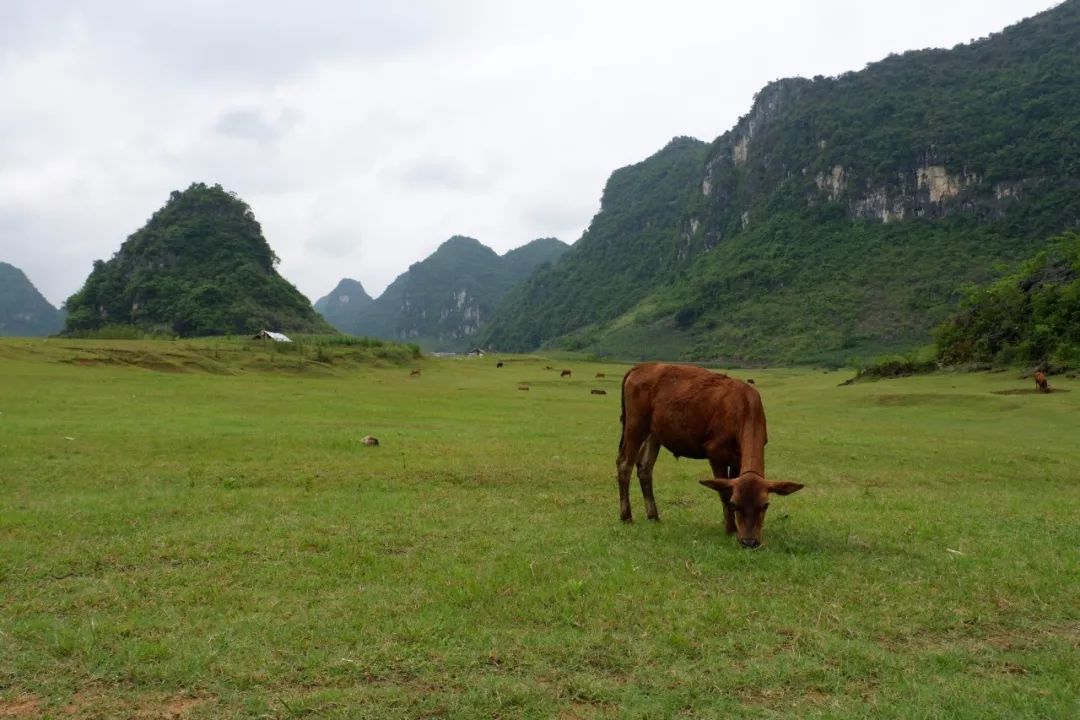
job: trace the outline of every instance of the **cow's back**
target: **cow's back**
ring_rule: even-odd
[[[646,423],[650,432],[674,455],[700,459],[708,456],[707,445],[712,448],[713,454],[726,453],[731,457],[738,456],[738,445],[745,422],[760,423],[764,433],[764,416],[759,395],[755,389],[738,380],[700,367],[658,363],[647,363],[633,367],[624,378],[624,412],[627,422]]]

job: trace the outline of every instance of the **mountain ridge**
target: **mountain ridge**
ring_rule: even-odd
[[[8,263],[0,261],[0,336],[45,336],[54,334],[63,327],[64,313],[53,306],[37,289],[22,270]]]
[[[348,333],[417,343],[427,350],[463,350],[475,343],[476,335],[496,305],[510,289],[539,267],[556,262],[569,246],[554,238],[540,238],[500,255],[474,238],[456,235],[443,242],[427,257],[411,264],[376,298],[354,312],[343,313],[332,321],[336,328]]]
[[[375,300],[367,292],[360,281],[344,277],[330,293],[318,299],[313,305],[314,310],[320,314],[332,325],[338,329],[342,329],[342,325],[347,324],[351,317]]]
[[[666,357],[694,360],[819,361],[929,343],[932,329],[960,299],[962,284],[987,281],[1039,249],[1052,235],[1080,224],[1080,63],[1080,1],[1069,1],[982,40],[948,49],[911,51],[832,78],[792,78],[769,83],[758,93],[748,113],[709,145],[695,173],[677,194],[675,212],[656,212],[637,218],[636,227],[650,226],[654,241],[644,251],[620,236],[598,237],[595,230],[616,219],[618,205],[605,205],[570,253],[545,277],[535,276],[501,305],[481,340],[506,351],[558,347],[631,358]],[[567,286],[613,285],[603,269],[585,261],[603,238],[607,254],[630,253],[624,263],[645,262],[660,247],[682,247],[690,260],[674,269],[651,257],[659,281],[645,293],[623,293],[588,317],[564,291]],[[633,187],[622,191],[624,204],[639,206],[657,200]],[[655,156],[642,162],[659,172]]]

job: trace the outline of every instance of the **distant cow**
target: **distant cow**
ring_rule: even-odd
[[[719,492],[723,507],[726,533],[737,533],[741,545],[750,549],[760,545],[764,517],[769,504],[768,494],[788,495],[801,489],[803,485],[791,482],[771,482],[765,478],[764,453],[767,437],[765,415],[758,390],[741,381],[695,366],[648,363],[634,367],[624,375],[622,386],[622,433],[617,461],[617,477],[620,495],[620,518],[626,522],[632,521],[629,489],[630,477],[635,464],[649,519],[659,519],[653,494],[652,473],[661,445],[677,456],[709,460],[713,477],[700,483]]]
[[[606,395],[606,390],[600,389],[592,389],[591,388],[590,393],[594,395]]]
[[[599,372],[600,373],[596,373],[595,377],[598,378],[606,378],[605,373]]]
[[[362,438],[360,442],[367,446],[378,446],[379,442],[377,438],[371,435],[367,435]]]
[[[753,385],[755,384],[755,380],[751,378],[748,378],[746,381],[748,384]]]
[[[420,376],[421,374],[421,370],[417,369],[413,369],[410,373],[410,377],[415,376]]]
[[[570,377],[572,373],[571,374],[571,370],[567,369],[563,369],[561,372],[560,377]]]
[[[543,368],[546,370],[552,370],[554,369],[553,366],[549,365],[547,365]]]
[[[504,364],[502,361],[498,361],[496,365],[497,368],[502,368]]]
[[[1036,371],[1034,374],[1034,379],[1037,390],[1049,394],[1050,390],[1046,376],[1042,371]]]

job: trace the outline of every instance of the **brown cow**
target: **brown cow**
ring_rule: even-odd
[[[713,477],[700,483],[719,492],[723,506],[726,533],[737,533],[741,545],[750,548],[759,546],[769,493],[787,495],[801,489],[804,485],[791,482],[772,482],[765,479],[764,450],[767,439],[765,415],[758,390],[740,381],[696,366],[647,363],[633,367],[624,377],[622,386],[623,430],[617,462],[617,477],[620,495],[620,517],[625,522],[632,521],[629,490],[630,476],[635,464],[649,519],[659,519],[652,488],[652,473],[661,445],[679,457],[709,460]]]
[[[414,369],[410,371],[410,376],[420,376],[422,372],[418,369]]]
[[[1049,394],[1050,390],[1046,376],[1042,371],[1036,371],[1034,374],[1034,379],[1037,390]]]
[[[571,370],[567,369],[563,369],[561,372],[560,377],[570,377],[572,373],[571,374]]]

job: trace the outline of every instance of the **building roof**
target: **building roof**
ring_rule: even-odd
[[[277,342],[292,342],[291,339],[282,333],[270,331],[264,329],[254,336],[254,339],[271,339]]]

